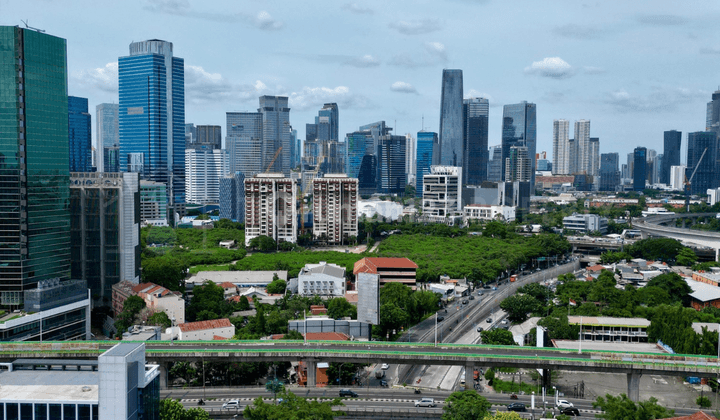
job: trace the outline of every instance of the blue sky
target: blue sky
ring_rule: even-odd
[[[591,119],[591,136],[600,138],[601,153],[621,152],[621,159],[638,144],[662,152],[662,131],[672,129],[683,130],[683,148],[687,132],[704,130],[706,103],[720,84],[720,28],[720,3],[713,1],[559,1],[541,2],[526,0],[295,1],[99,0],[0,0],[0,25],[21,25],[20,19],[68,41],[69,95],[88,97],[93,115],[96,103],[117,102],[117,58],[128,54],[129,42],[155,38],[173,42],[175,55],[186,59],[186,122],[221,125],[225,132],[225,111],[256,110],[259,95],[274,94],[290,96],[291,122],[303,139],[306,123],[310,123],[324,102],[339,103],[341,135],[370,122],[385,119],[399,134],[438,129],[442,68],[463,69],[465,96],[485,96],[491,101],[489,145],[500,144],[502,105],[526,100],[537,104],[538,150],[552,151],[552,119]]]

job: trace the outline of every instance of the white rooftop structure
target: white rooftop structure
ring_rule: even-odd
[[[403,211],[403,207],[401,203],[397,203],[388,201],[371,200],[373,201],[358,201],[358,213],[366,216],[366,218],[371,219],[376,214],[394,221],[399,219],[402,215]]]
[[[201,285],[208,281],[212,281],[217,284],[228,282],[232,283],[239,287],[266,287],[273,279],[275,274],[280,279],[287,281],[287,270],[274,270],[272,271],[202,271],[189,278],[186,282],[186,285]]]

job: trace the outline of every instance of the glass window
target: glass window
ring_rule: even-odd
[[[91,420],[90,413],[90,405],[79,405],[78,408],[78,420]]]
[[[25,403],[21,404],[21,412],[20,419],[23,420],[33,420],[33,404],[29,403]]]
[[[92,405],[92,420],[98,420],[99,418],[98,409],[98,405],[94,405],[96,404]]]
[[[47,420],[48,416],[47,415],[48,408],[47,410],[47,404],[43,403],[38,403],[40,404],[35,404],[35,420]]]
[[[76,415],[76,405],[74,404],[63,404],[63,420],[77,420]]]
[[[19,406],[18,404],[8,403],[6,406],[6,420],[18,420],[19,418],[19,414],[18,410]]]

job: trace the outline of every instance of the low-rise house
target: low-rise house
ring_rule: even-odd
[[[235,284],[228,282],[224,282],[218,285],[222,288],[223,288],[224,292],[224,298],[227,299],[233,296],[234,296],[238,295],[239,289]]]
[[[136,285],[127,281],[123,281],[113,285],[113,309],[116,317],[122,311],[125,300],[131,296],[137,296],[142,298],[145,302],[147,308],[156,312],[165,312],[169,319],[173,320],[175,324],[185,323],[185,301],[180,292],[175,292],[153,283],[142,283]]]
[[[222,319],[210,320],[185,323],[178,325],[178,340],[182,341],[189,340],[196,340],[203,341],[215,340],[217,336],[222,339],[227,339],[232,338],[235,334],[235,327],[227,317]]]
[[[306,264],[300,271],[298,275],[297,293],[302,296],[312,296],[317,295],[331,297],[343,297],[346,291],[345,284],[345,268],[334,264],[329,264],[323,261],[318,264]]]

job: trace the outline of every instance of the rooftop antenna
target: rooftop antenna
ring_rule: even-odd
[[[31,29],[36,31],[40,33],[44,33],[47,31],[38,28],[30,27],[28,24],[28,20],[21,20],[24,24],[27,29]]]

